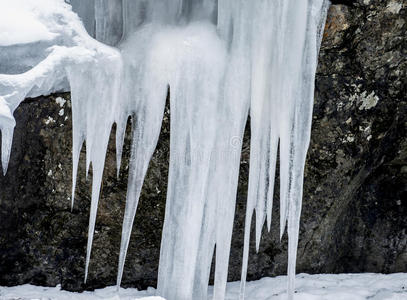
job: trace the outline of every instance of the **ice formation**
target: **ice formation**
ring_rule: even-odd
[[[98,0],[69,0],[15,0],[12,5],[4,0],[0,0],[0,19],[10,20],[7,15],[13,13],[16,20],[26,20],[27,24],[0,21],[0,91],[0,128],[2,135],[2,164],[4,174],[8,165],[15,122],[13,112],[24,98],[71,89],[73,124],[73,179],[72,202],[73,206],[79,157],[82,146],[86,141],[86,173],[92,168],[92,196],[89,225],[85,280],[87,276],[106,152],[112,126],[116,123],[117,169],[119,173],[127,117],[132,117],[132,139],[126,207],[123,223],[117,282],[120,287],[132,227],[144,178],[159,136],[166,98],[170,92],[171,121],[170,164],[166,209],[162,240],[157,293],[169,300],[206,299],[212,257],[216,257],[213,299],[224,299],[232,234],[241,147],[244,129],[249,113],[251,125],[251,156],[240,299],[244,296],[251,218],[256,211],[256,245],[258,249],[264,221],[270,227],[277,152],[280,158],[280,231],[282,236],[287,223],[289,242],[288,290],[289,300],[293,297],[304,165],[309,142],[316,64],[323,25],[328,5],[328,0]],[[20,31],[28,28],[34,32],[25,34]],[[72,11],[70,4],[81,19]]]

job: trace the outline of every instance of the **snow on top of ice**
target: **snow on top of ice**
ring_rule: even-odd
[[[10,1],[2,0],[0,3],[0,46],[9,46],[23,44],[35,43],[43,41],[52,41],[60,38],[66,41],[66,36],[72,35],[76,32],[83,32],[85,31],[77,15],[73,13],[70,5],[61,0],[16,0]]]
[[[46,58],[38,61],[32,69],[19,74],[0,74],[0,95],[7,101],[12,112],[25,97],[32,97],[49,94],[56,91],[68,89],[67,82],[62,82],[66,75],[64,70],[67,66],[93,60],[99,55],[107,57],[118,57],[118,51],[95,40],[88,35],[79,17],[72,10],[71,6],[62,0],[16,0],[10,1],[0,0],[0,52],[13,51],[20,49],[20,44],[29,44],[33,52],[41,52]],[[35,53],[27,53],[23,55],[18,51],[18,57],[8,57],[8,61],[13,58],[14,64],[18,64],[18,60]],[[0,57],[0,62],[5,63],[7,58]]]
[[[17,44],[31,43],[46,40],[51,40],[57,36],[57,34],[50,31],[42,22],[38,20],[38,12],[32,4],[33,2],[21,0],[7,1],[0,1],[0,18],[3,22],[0,22],[0,46],[7,46]],[[44,3],[44,0],[40,1]]]
[[[0,0],[0,128],[3,132],[2,157],[3,173],[7,168],[12,139],[12,134],[15,123],[13,112],[26,97],[36,97],[40,95],[47,95],[53,92],[70,90],[67,78],[67,69],[73,66],[99,60],[103,57],[107,61],[119,58],[118,50],[100,43],[88,35],[79,17],[72,11],[72,7],[62,0],[16,0],[10,1]]]

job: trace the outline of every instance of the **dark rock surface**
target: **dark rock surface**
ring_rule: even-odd
[[[377,1],[373,0],[338,1],[330,9],[318,66],[312,139],[307,162],[299,248],[298,252],[297,271],[310,273],[339,272],[407,272],[407,139],[406,135],[407,113],[407,3],[402,0]],[[83,284],[88,219],[90,203],[90,181],[85,178],[84,154],[82,152],[74,211],[70,212],[71,166],[71,113],[67,94],[25,100],[14,113],[17,121],[9,170],[6,177],[0,177],[0,285],[14,285],[26,283],[41,285],[55,285],[60,283],[64,289],[75,290],[90,289],[115,284],[127,179],[126,156],[120,179],[116,180],[114,138],[110,142],[98,214],[88,284]],[[150,165],[134,226],[122,286],[146,287],[155,285],[164,213],[169,149],[169,115],[167,111],[158,147]],[[287,264],[286,236],[280,244],[278,236],[278,218],[274,218],[271,233],[264,233],[259,253],[255,253],[253,243],[249,263],[248,280],[285,273]],[[241,172],[229,275],[229,280],[239,280],[240,274],[249,157],[248,134],[246,134],[242,159]],[[68,100],[62,107],[54,100],[59,96]],[[277,195],[273,215],[278,216],[278,199]],[[127,139],[125,157],[129,152],[129,140]]]

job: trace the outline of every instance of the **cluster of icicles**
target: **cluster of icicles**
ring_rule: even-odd
[[[250,171],[243,256],[241,299],[243,298],[248,259],[251,218],[256,211],[256,245],[258,250],[263,226],[266,220],[270,230],[277,151],[280,158],[280,231],[282,236],[287,224],[289,242],[288,267],[288,298],[293,298],[296,259],[302,198],[304,164],[309,143],[317,56],[328,3],[324,0],[97,0],[90,1],[71,0],[72,6],[82,18],[88,32],[102,42],[115,47],[93,60],[78,63],[75,52],[70,54],[77,61],[65,68],[71,91],[73,122],[73,204],[79,157],[82,145],[86,141],[87,173],[92,162],[92,190],[85,279],[87,276],[106,152],[112,125],[116,123],[117,170],[120,169],[122,151],[127,119],[132,116],[132,140],[127,197],[122,232],[117,284],[120,285],[132,227],[145,175],[159,136],[167,94],[170,90],[171,131],[169,180],[158,277],[158,294],[169,300],[206,299],[211,264],[214,253],[216,257],[214,299],[224,299],[226,286],[238,180],[241,145],[245,124],[250,113],[251,137]],[[2,160],[5,171],[10,153],[10,126],[2,128],[3,145]]]

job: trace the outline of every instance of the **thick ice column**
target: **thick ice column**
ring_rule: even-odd
[[[204,218],[204,212],[211,213],[213,209],[205,210],[205,206],[215,200],[208,197],[208,184],[212,175],[211,171],[214,167],[211,156],[215,146],[218,120],[222,117],[218,109],[218,98],[223,71],[224,59],[225,54],[223,46],[216,34],[215,28],[209,24],[192,24],[175,32],[168,47],[171,52],[168,56],[169,60],[174,62],[169,82],[171,91],[171,145],[169,179],[167,196],[166,215],[163,232],[159,270],[158,289],[159,294],[170,300],[186,300],[192,298],[199,254],[201,252],[210,255],[211,251],[207,249],[203,249],[199,243],[201,238],[206,239],[206,233],[202,226]],[[211,239],[209,234],[207,246],[212,247]],[[210,265],[211,260],[206,258]]]
[[[160,24],[164,25],[171,24],[176,24],[181,17],[182,13],[182,6],[183,0],[123,0],[123,24],[124,38],[135,32],[140,25],[150,23]]]
[[[324,0],[315,0],[308,7],[308,16],[305,37],[304,53],[302,60],[301,80],[297,91],[298,95],[294,113],[294,120],[292,134],[292,153],[291,186],[288,201],[288,235],[289,239],[288,258],[288,274],[289,278],[288,287],[288,294],[290,299],[293,299],[295,284],[295,265],[298,245],[299,223],[301,212],[303,189],[304,168],[308,146],[309,146],[312,116],[312,111],[314,95],[314,86],[318,55],[322,34],[323,26],[325,22],[329,2]]]
[[[217,0],[184,0],[182,4],[182,16],[188,21],[195,20],[203,20],[210,21],[215,24],[217,20]]]
[[[91,36],[104,43],[112,46],[117,44],[121,40],[123,32],[123,16],[124,18],[122,0],[71,0],[68,2],[72,5],[72,10],[77,13],[90,36]]]
[[[251,2],[245,1],[234,1],[224,0],[218,2],[218,30],[221,36],[227,41],[230,54],[229,67],[225,77],[225,102],[230,101],[230,107],[235,110],[232,116],[234,132],[241,142],[243,138],[243,131],[247,117],[247,109],[250,104],[250,99],[254,97],[261,101],[257,106],[250,107],[251,113],[259,111],[260,115],[255,114],[255,129],[257,124],[266,123],[262,120],[261,113],[267,115],[268,101],[263,99],[267,94],[262,88],[268,86],[264,82],[267,78],[267,54],[271,47],[267,43],[272,38],[265,36],[269,29],[262,19],[258,20],[264,13],[271,20],[270,11],[260,5],[260,1]],[[217,264],[215,272],[215,284],[214,299],[223,299],[227,276],[228,253],[216,253],[220,260],[216,260]],[[252,213],[257,201],[257,193],[252,201],[248,201],[245,232],[245,240],[244,257],[242,269],[242,281],[245,281],[247,269],[248,249],[248,243],[250,235],[250,228]],[[229,246],[233,223],[225,226],[225,218],[218,218],[218,237],[217,242],[224,246],[225,236]],[[235,202],[237,181],[231,185],[233,193],[230,193],[229,207],[224,206],[223,212],[233,211],[231,207]],[[235,161],[234,166],[229,166],[229,170],[234,170],[234,174],[228,174],[227,178],[236,178],[238,173],[235,168],[239,166],[239,161]],[[264,165],[266,161],[261,161],[268,153],[258,151],[256,158]],[[252,80],[259,85],[260,86],[252,86]],[[222,260],[226,260],[226,265],[222,265]],[[254,38],[253,33],[257,38],[259,34],[258,40]],[[255,133],[253,138],[257,139]],[[221,200],[220,205],[224,205]],[[260,106],[265,103],[264,107]]]
[[[127,113],[122,121],[127,120],[127,114],[132,115],[132,141],[129,171],[128,188],[126,200],[126,205],[123,223],[117,282],[118,288],[121,282],[126,255],[130,239],[131,231],[138,205],[140,193],[150,160],[158,142],[168,88],[168,75],[166,71],[154,67],[159,66],[163,67],[166,63],[166,57],[162,55],[161,50],[154,47],[156,30],[154,26],[150,25],[135,33],[128,41],[121,45],[122,49],[123,57],[126,63],[125,70],[125,77],[121,89],[124,102],[122,105]],[[125,123],[119,126],[124,130]]]
[[[127,38],[130,34],[134,33],[139,26],[145,21],[145,9],[148,4],[148,0],[122,0],[123,18],[123,39]]]
[[[125,70],[122,87],[122,101],[128,112],[116,117],[117,129],[117,162],[119,169],[125,128],[126,116],[133,115],[135,120],[133,131],[133,142],[125,216],[123,226],[121,248],[117,284],[120,285],[128,246],[133,222],[136,212],[140,193],[145,174],[159,135],[159,130],[170,76],[169,69],[173,72],[177,71],[172,60],[175,61],[174,52],[179,51],[182,47],[189,48],[173,31],[165,28],[165,24],[173,25],[181,20],[182,8],[182,0],[168,1],[160,0],[156,1],[129,1],[123,0],[124,30],[123,39],[120,45],[125,63]],[[179,49],[174,49],[174,41],[180,42]]]
[[[73,11],[76,12],[81,19],[84,25],[90,36],[95,37],[95,4],[95,0],[71,0],[69,1],[72,6]]]
[[[123,32],[123,19],[122,0],[95,0],[95,35],[97,40],[106,44],[113,46],[117,44],[121,40]]]
[[[216,224],[216,255],[214,299],[224,299],[228,271],[228,267],[235,210],[236,194],[240,162],[240,155],[244,130],[246,124],[250,102],[251,54],[251,44],[252,4],[247,1],[227,1],[218,2],[218,31],[221,37],[226,41],[229,52],[226,71],[224,78],[223,93],[220,97],[221,104],[220,110],[224,116],[220,127],[226,129],[219,131],[218,141],[223,145],[222,149],[228,149],[225,156],[217,166],[218,178],[222,178],[223,183],[217,185],[217,189],[211,186],[210,190],[215,190],[218,196],[216,200],[217,207]]]

